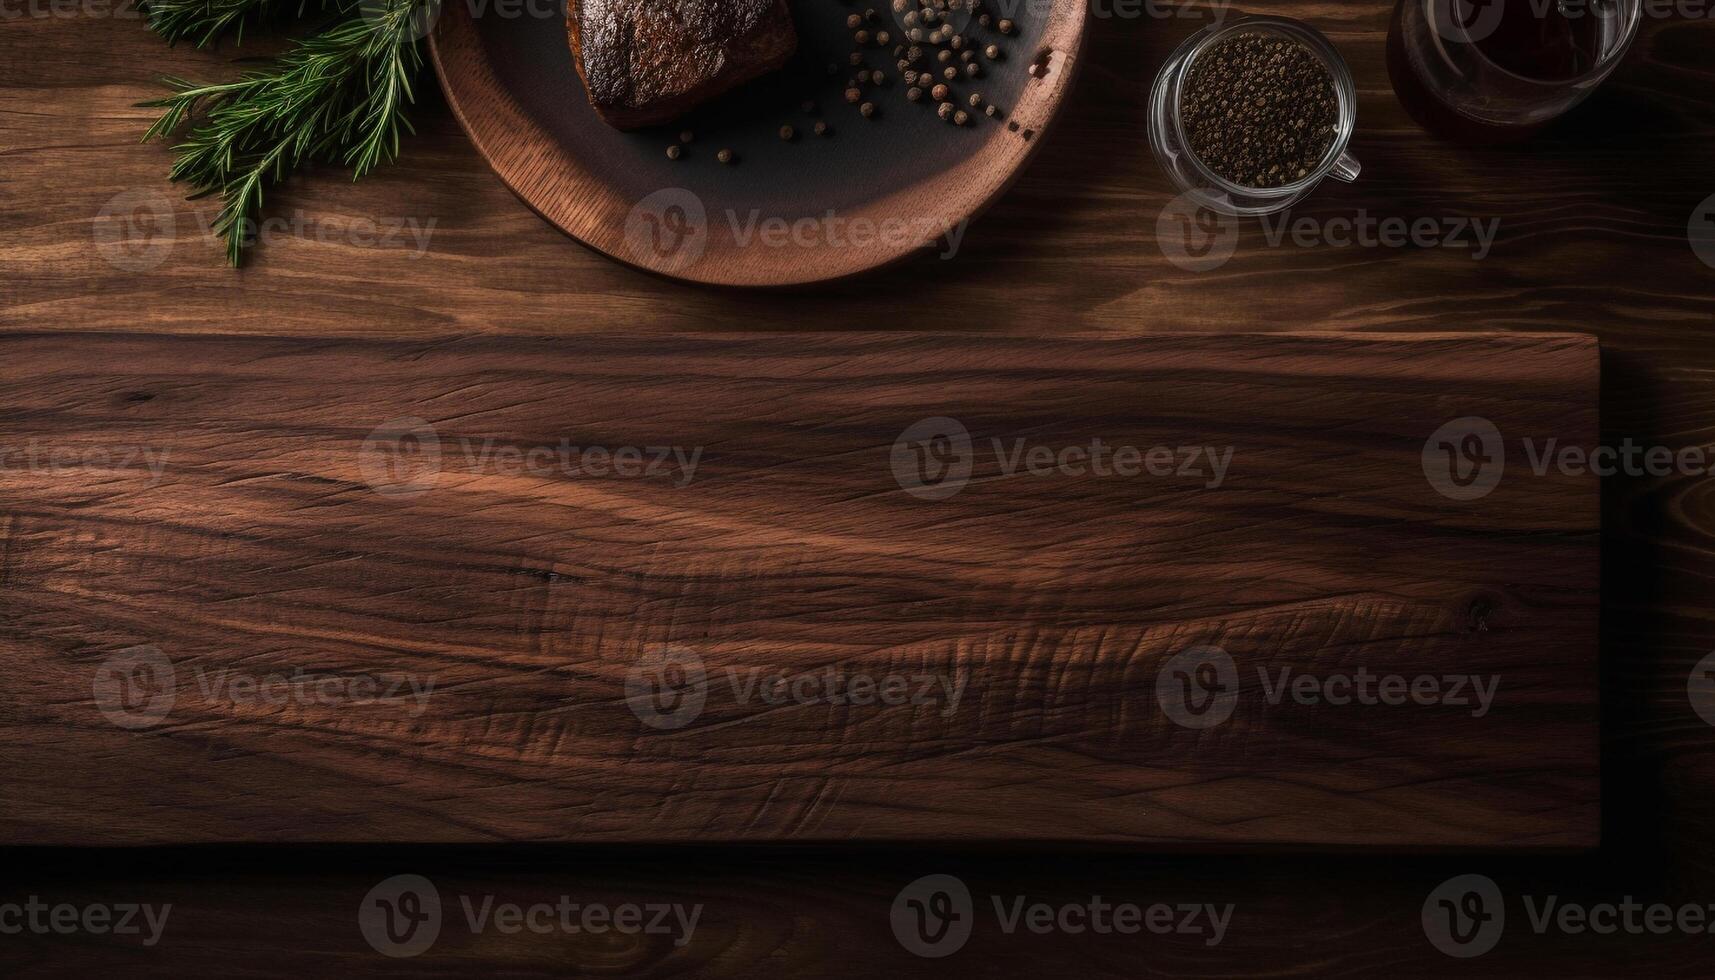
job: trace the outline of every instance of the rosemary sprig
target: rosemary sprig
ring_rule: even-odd
[[[246,72],[234,83],[200,84],[172,76],[163,80],[173,94],[140,105],[164,110],[143,139],[168,136],[191,124],[177,145],[170,179],[191,185],[194,198],[218,192],[224,201],[212,229],[225,240],[230,264],[240,266],[245,249],[252,243],[266,188],[282,181],[300,165],[315,160],[351,165],[356,180],[397,155],[400,130],[412,131],[403,111],[414,99],[411,87],[422,64],[417,16],[427,0],[365,0],[361,16],[346,7],[344,21],[298,42],[264,69]],[[210,21],[194,20],[209,38]],[[201,0],[209,6],[228,0]]]
[[[270,17],[285,15],[284,0],[147,0],[144,4],[149,26],[171,44],[194,37],[196,47],[201,48],[212,44],[229,32],[233,32],[235,43],[241,43],[245,24]],[[300,0],[296,8],[296,16],[302,17],[312,5],[322,6],[322,0]]]

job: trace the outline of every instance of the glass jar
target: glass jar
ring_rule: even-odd
[[[1273,16],[1237,15],[1203,28],[1178,47],[1156,76],[1149,99],[1149,139],[1158,161],[1178,187],[1183,197],[1214,212],[1238,216],[1271,214],[1285,209],[1307,196],[1328,175],[1350,183],[1361,172],[1359,162],[1346,151],[1356,122],[1356,93],[1348,66],[1324,35],[1301,21]],[[1253,33],[1274,34],[1299,43],[1322,61],[1330,76],[1337,101],[1336,135],[1318,165],[1304,178],[1277,187],[1257,188],[1233,183],[1211,171],[1191,150],[1180,117],[1182,90],[1198,57],[1232,35]]]
[[[1505,142],[1527,136],[1580,103],[1613,72],[1635,38],[1642,15],[1641,0],[1596,0],[1575,4],[1537,3],[1531,0],[1397,0],[1387,44],[1387,64],[1391,82],[1403,106],[1425,129],[1460,142]]]

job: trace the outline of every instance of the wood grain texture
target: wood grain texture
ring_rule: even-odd
[[[1707,85],[1715,26],[1706,20],[1651,20],[1615,77],[1563,124],[1520,149],[1466,149],[1435,142],[1409,121],[1390,92],[1383,57],[1389,4],[1262,2],[1246,9],[1302,17],[1325,31],[1348,59],[1359,91],[1359,125],[1352,149],[1367,171],[1356,185],[1326,186],[1293,213],[1316,219],[1462,217],[1501,221],[1491,253],[1478,262],[1467,248],[1272,247],[1258,223],[1241,224],[1233,258],[1216,270],[1194,274],[1171,265],[1158,246],[1156,220],[1173,193],[1146,146],[1143,95],[1161,62],[1203,19],[1093,17],[1074,94],[1051,137],[1013,190],[969,230],[954,261],[926,258],[812,290],[748,294],[676,285],[621,266],[570,241],[516,201],[473,150],[426,77],[403,161],[356,184],[327,167],[271,195],[272,217],[302,215],[303,235],[283,235],[238,274],[222,266],[219,246],[203,232],[215,202],[185,203],[165,180],[170,154],[135,143],[152,117],[132,104],[159,92],[152,79],[164,72],[219,80],[237,72],[228,59],[253,50],[167,49],[135,20],[18,18],[0,32],[0,136],[8,188],[0,205],[0,325],[16,328],[121,329],[402,336],[501,331],[792,329],[1117,330],[1602,330],[1625,321],[1645,351],[1706,328],[1713,312],[1709,272],[1684,237],[1691,212],[1715,187],[1715,88]],[[91,246],[99,213],[116,193],[158,193],[174,203],[176,247],[150,272],[116,270]],[[347,236],[353,222],[435,222],[423,254],[412,237]]]
[[[19,780],[0,823],[11,842],[383,841],[1064,840],[1221,845],[1573,847],[1596,843],[1597,481],[1590,475],[1516,472],[1479,501],[1448,500],[1423,476],[1424,441],[1453,416],[1482,415],[1507,434],[1588,447],[1596,440],[1596,345],[1589,337],[1177,336],[1127,340],[808,335],[721,338],[587,337],[574,344],[502,341],[431,345],[49,336],[6,337],[4,594],[7,672],[0,763]],[[1475,675],[1495,685],[1493,703],[1360,705],[1270,700],[1269,685],[1363,673],[1407,679]],[[137,730],[115,727],[100,685],[111,656],[145,645],[172,661],[174,679],[139,678],[176,698]],[[337,685],[355,677],[419,679],[424,700],[227,696],[221,680],[302,672]],[[1232,658],[1231,673],[1201,685],[1235,692],[1230,720],[1205,729],[1161,699],[1182,685],[1175,655],[1211,644]],[[899,448],[921,421],[948,416],[968,433],[968,479],[916,487],[927,465]],[[847,703],[848,678],[899,678],[895,704]],[[433,451],[399,459],[397,418],[425,419]],[[673,692],[649,686],[663,650],[689,659]],[[605,470],[621,447],[641,447],[630,479]],[[766,697],[751,686],[778,672],[792,693]],[[122,462],[132,447],[158,454],[158,472]],[[704,702],[659,725],[680,690]]]
[[[1013,37],[969,27],[978,47],[994,41],[1009,51],[976,82],[957,81],[953,100],[972,115],[972,126],[956,127],[937,119],[930,98],[911,106],[889,50],[870,50],[866,68],[887,68],[888,85],[860,90],[879,107],[869,122],[843,100],[847,68],[829,77],[823,65],[845,66],[852,44],[844,9],[813,3],[797,5],[799,51],[788,67],[710,107],[643,134],[618,134],[596,116],[571,70],[561,17],[486,17],[464,4],[450,4],[431,36],[434,61],[452,110],[501,180],[535,211],[581,241],[621,262],[692,282],[738,286],[782,286],[850,276],[963,238],[965,225],[1009,188],[1040,145],[1072,88],[1088,16],[1083,0],[1062,0],[1021,14]],[[683,161],[668,162],[662,150],[684,128],[698,135]],[[971,91],[985,92],[1005,117],[993,121],[964,102]],[[784,144],[776,133],[783,122],[795,122],[804,138]],[[738,163],[723,167],[714,160],[717,145],[736,151]],[[871,29],[905,30],[884,9]],[[814,120],[833,123],[831,138],[809,136]],[[804,98],[821,105],[813,115],[799,111]],[[769,222],[780,222],[776,237],[761,230]]]

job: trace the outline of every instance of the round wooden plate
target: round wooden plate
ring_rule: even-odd
[[[1024,166],[1069,92],[1087,17],[1084,0],[988,0],[987,10],[1014,19],[1018,29],[1010,38],[971,22],[963,28],[981,45],[998,44],[1004,55],[979,78],[953,84],[961,109],[974,91],[1004,110],[997,119],[976,112],[963,128],[939,120],[932,101],[908,102],[890,47],[867,49],[868,69],[885,69],[888,82],[864,93],[879,109],[869,120],[844,99],[853,45],[844,18],[864,8],[820,0],[792,0],[800,51],[786,68],[732,92],[668,127],[625,134],[606,125],[589,105],[570,53],[563,18],[544,10],[558,3],[445,2],[431,36],[432,56],[455,114],[486,161],[525,203],[563,231],[616,259],[661,274],[709,284],[753,286],[808,283],[860,273],[923,248],[962,238],[965,223],[999,196]],[[903,36],[885,0],[856,0],[877,5],[877,23],[865,26]],[[683,128],[695,133],[682,160],[668,160],[665,150]],[[715,157],[721,147],[733,149],[737,162],[722,166]],[[817,119],[832,127],[827,137],[812,135]],[[787,123],[799,134],[788,143],[778,133]]]

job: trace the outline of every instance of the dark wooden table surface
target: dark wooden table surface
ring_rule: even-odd
[[[1256,224],[1242,226],[1235,256],[1212,272],[1185,272],[1165,259],[1154,229],[1170,191],[1146,148],[1142,95],[1152,72],[1199,20],[1096,17],[1073,108],[1013,193],[972,227],[955,262],[923,258],[850,282],[778,294],[684,288],[611,263],[548,229],[486,171],[427,82],[403,161],[356,185],[330,169],[271,196],[271,212],[297,224],[235,274],[199,228],[212,204],[175,204],[171,250],[156,269],[126,272],[103,245],[104,207],[172,193],[163,148],[136,145],[149,113],[133,107],[161,72],[227,78],[230,54],[166,48],[122,10],[5,4],[0,22],[0,328],[23,331],[231,332],[434,338],[481,332],[874,328],[990,331],[1581,330],[1602,338],[1604,439],[1679,448],[1715,443],[1714,271],[1693,253],[1686,227],[1715,186],[1715,28],[1702,17],[1650,20],[1618,75],[1583,108],[1524,148],[1463,150],[1428,139],[1397,108],[1383,67],[1386,3],[1257,2],[1253,8],[1312,20],[1346,52],[1359,88],[1358,184],[1323,188],[1296,216],[1499,220],[1492,250],[1274,245]],[[1715,487],[1700,473],[1608,477],[1603,486],[1604,823],[1599,851],[1562,857],[1214,855],[975,850],[362,848],[7,852],[2,901],[174,903],[164,940],[153,948],[120,936],[0,934],[0,959],[17,975],[359,972],[746,976],[800,969],[823,975],[1237,975],[1708,975],[1715,935],[1535,932],[1523,901],[1715,903],[1715,732],[1688,703],[1687,677],[1715,644]],[[413,960],[383,961],[362,940],[354,912],[373,884],[400,871],[431,876],[444,896],[706,903],[694,942],[600,936],[462,935]],[[953,960],[922,960],[903,951],[889,927],[889,906],[906,883],[936,871],[961,876],[977,898],[1235,904],[1234,923],[1219,946],[1192,935],[1004,935],[989,918]],[[1508,896],[1506,934],[1493,952],[1473,960],[1449,960],[1426,941],[1419,914],[1431,888],[1467,871],[1491,876]],[[369,223],[434,222],[428,243],[359,244]]]

